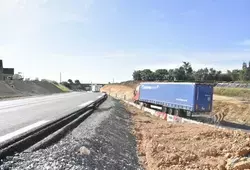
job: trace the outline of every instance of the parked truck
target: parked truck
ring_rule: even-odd
[[[136,89],[134,93],[134,99],[133,97],[134,102],[148,107],[152,105],[161,107],[163,112],[173,115],[177,115],[183,117],[190,116],[194,113],[210,112],[212,111],[213,97],[213,85],[209,84],[189,83],[155,83],[141,83]]]
[[[91,87],[91,91],[94,92],[100,92],[100,90],[101,86],[97,85],[92,85]]]

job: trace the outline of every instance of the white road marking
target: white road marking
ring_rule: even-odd
[[[88,105],[89,104],[93,103],[93,101],[90,101],[86,102],[80,105],[77,106],[79,107],[83,107]]]
[[[32,129],[40,126],[50,121],[48,120],[41,120],[43,121],[39,121],[35,123],[25,127],[13,132],[0,137],[0,143],[1,143],[12,138],[28,131]]]

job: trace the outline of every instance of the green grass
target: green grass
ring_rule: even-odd
[[[222,87],[215,87],[214,90],[214,94],[225,96],[234,97],[238,97],[249,98],[250,100],[250,89],[242,88],[230,88],[226,87],[228,88]]]
[[[69,92],[70,90],[66,87],[61,84],[59,84],[51,83],[54,85],[58,88],[64,92]]]

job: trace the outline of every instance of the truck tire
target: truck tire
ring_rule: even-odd
[[[179,116],[180,116],[180,110],[178,109],[174,109],[174,115]]]
[[[163,106],[162,108],[162,112],[167,113],[167,107]]]
[[[173,109],[171,108],[168,109],[168,114],[171,115],[173,115]]]
[[[187,111],[187,113],[186,113],[188,117],[190,117],[191,119],[192,115],[192,112],[191,111]]]
[[[187,117],[187,112],[185,110],[181,109],[179,110],[180,114],[179,113],[180,117],[185,117],[183,118]]]

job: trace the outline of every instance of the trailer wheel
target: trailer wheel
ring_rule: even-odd
[[[174,109],[174,115],[179,116],[180,116],[180,110],[178,109]]]
[[[167,107],[163,106],[162,108],[162,112],[167,113]]]
[[[171,115],[173,115],[173,109],[171,108],[168,109],[168,114]]]
[[[180,115],[179,113],[180,117],[185,117],[183,118],[187,117],[187,112],[185,110],[181,109],[179,111]]]
[[[192,116],[192,112],[191,111],[187,111],[187,116],[191,118]]]

